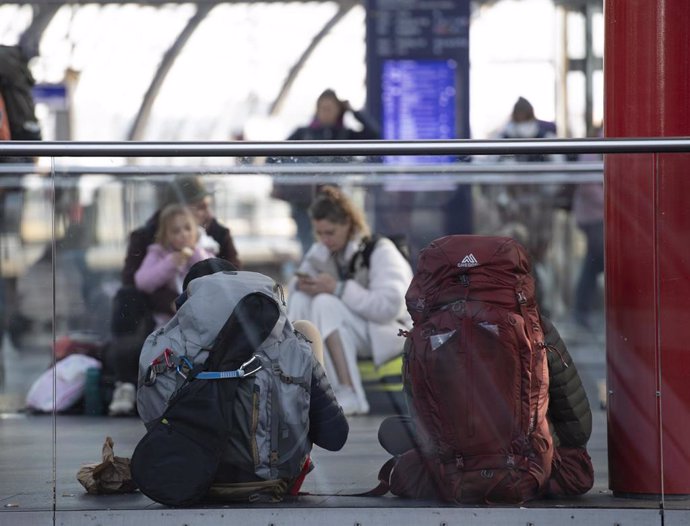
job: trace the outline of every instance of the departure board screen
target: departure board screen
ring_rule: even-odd
[[[382,127],[384,139],[399,140],[452,139],[457,137],[456,95],[457,63],[451,59],[434,60],[430,59],[388,59],[383,61],[381,81],[382,93]],[[436,156],[402,156],[386,158],[388,162],[407,164],[448,162],[449,158]]]

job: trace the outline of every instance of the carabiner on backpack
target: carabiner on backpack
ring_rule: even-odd
[[[253,355],[250,359],[241,365],[240,370],[243,372],[242,377],[254,374],[263,368],[263,366],[261,362],[257,356]]]

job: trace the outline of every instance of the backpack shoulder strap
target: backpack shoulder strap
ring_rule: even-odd
[[[280,315],[280,310],[275,300],[260,292],[249,293],[241,299],[221,329],[209,353],[207,364],[208,370],[233,370],[250,360],[256,351],[272,331]]]
[[[357,251],[351,259],[348,270],[350,276],[354,275],[358,262],[361,261],[361,265],[366,268],[369,268],[371,255],[377,243],[382,236],[379,234],[372,234],[371,236],[363,238]]]
[[[362,262],[365,267],[369,268],[371,256],[379,240],[383,237],[379,234],[372,234],[368,239],[367,237],[362,250]]]

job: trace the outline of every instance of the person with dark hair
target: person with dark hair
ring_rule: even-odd
[[[176,309],[179,309],[180,305],[187,299],[187,288],[190,282],[194,279],[219,272],[233,271],[237,271],[238,269],[235,265],[224,259],[215,257],[210,258],[199,261],[193,265],[191,267],[184,278],[182,286],[182,292],[175,301]]]
[[[315,113],[313,118],[309,125],[299,127],[293,131],[287,139],[291,141],[369,140],[380,139],[379,128],[375,123],[365,112],[353,110],[348,100],[340,100],[333,89],[326,89],[317,97]],[[286,184],[274,184],[273,197],[289,202],[297,229],[297,236],[302,246],[304,253],[310,247],[313,240],[311,236],[311,226],[307,210],[317,191],[317,185],[305,184],[294,185]],[[351,161],[351,157],[321,156],[309,160],[309,162],[343,162]],[[362,126],[361,130],[354,130],[347,127],[344,122],[344,117],[349,112]]]
[[[377,126],[366,113],[352,109],[348,100],[340,100],[333,89],[326,89],[317,97],[314,117],[308,126],[299,127],[289,136],[287,140],[357,140],[378,139],[380,134]],[[344,117],[349,111],[362,126],[362,130],[354,130],[345,126]]]
[[[326,369],[338,401],[347,415],[368,413],[369,408],[357,365],[357,356],[371,357],[378,366],[401,353],[403,341],[398,335],[400,329],[408,329],[412,324],[403,298],[412,278],[412,271],[408,262],[389,238],[378,238],[367,265],[358,255],[370,231],[362,212],[341,190],[331,186],[324,186],[309,209],[312,226],[317,240],[308,251],[298,268],[288,294],[288,316],[292,319],[305,319],[314,323],[322,336]]]
[[[213,215],[211,204],[211,194],[197,177],[189,176],[178,176],[166,189],[163,201],[163,206],[147,221],[145,225],[133,231],[130,235],[124,267],[122,273],[122,282],[124,286],[133,286],[135,274],[144,259],[148,246],[152,244],[157,230],[160,213],[164,206],[175,203],[183,204],[190,210],[207,235],[202,240],[202,245],[216,256],[227,260],[240,269],[241,264],[229,229],[219,223]],[[151,299],[156,304],[162,302],[169,305],[174,299],[176,295],[166,295],[163,299],[155,294]]]
[[[240,268],[241,264],[229,229],[218,222],[213,214],[211,194],[197,176],[180,175],[165,187],[162,205],[145,224],[130,234],[122,275],[122,286],[114,299],[108,362],[114,373],[115,389],[109,411],[113,415],[132,414],[134,410],[139,351],[146,337],[155,326],[153,313],[172,317],[175,311],[175,301],[180,293],[163,284],[147,293],[137,289],[135,277],[156,237],[162,210],[169,204],[182,204],[194,217],[200,227],[197,245],[211,255],[226,260],[236,268]]]

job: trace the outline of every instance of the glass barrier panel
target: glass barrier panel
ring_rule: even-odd
[[[532,265],[538,309],[553,323],[565,347],[547,340],[549,365],[578,376],[591,410],[591,437],[587,411],[577,412],[580,435],[557,421],[555,406],[548,414],[560,448],[585,440],[594,468],[593,488],[577,501],[593,508],[658,509],[661,495],[671,495],[673,468],[685,451],[674,437],[675,414],[683,414],[676,374],[684,370],[673,340],[676,336],[674,313],[683,311],[682,298],[663,276],[682,267],[681,249],[659,259],[648,223],[664,246],[674,247],[684,215],[677,211],[669,176],[656,178],[656,186],[627,174],[608,197],[607,216],[628,236],[609,243],[607,270],[626,276],[631,248],[648,247],[659,273],[652,275],[644,294],[660,321],[659,352],[648,353],[645,342],[631,351],[622,343],[649,325],[647,310],[640,310],[618,280],[604,279],[602,161],[530,162],[482,157],[405,163],[405,156],[392,159],[212,159],[151,161],[98,158],[61,158],[54,161],[55,173],[22,174],[19,205],[5,199],[5,218],[18,208],[17,220],[3,220],[3,272],[7,328],[3,348],[3,402],[24,399],[32,382],[45,370],[74,356],[80,359],[81,398],[44,416],[29,413],[18,403],[3,412],[3,446],[23,440],[26,460],[10,464],[17,480],[3,479],[7,504],[25,494],[32,513],[55,509],[68,514],[81,510],[143,510],[157,504],[140,492],[93,498],[76,478],[84,464],[100,462],[105,440],[111,437],[115,456],[130,459],[147,428],[131,407],[139,382],[139,352],[145,337],[171,317],[185,277],[178,269],[137,304],[137,287],[147,287],[145,273],[135,277],[153,242],[168,235],[151,224],[158,210],[186,195],[193,202],[181,211],[182,225],[205,225],[204,231],[194,228],[194,255],[225,255],[243,270],[264,274],[283,286],[289,319],[309,319],[325,333],[324,371],[340,405],[348,412],[349,438],[338,452],[316,446],[310,451],[314,467],[300,488],[311,495],[285,500],[279,505],[319,516],[321,507],[429,508],[440,503],[427,495],[414,499],[353,500],[348,496],[375,488],[380,467],[407,442],[387,442],[385,431],[409,411],[403,387],[401,354],[405,338],[395,335],[398,352],[382,358],[365,321],[358,334],[355,323],[335,306],[351,301],[364,311],[381,303],[382,294],[365,296],[371,285],[361,273],[363,258],[350,270],[348,257],[319,267],[339,245],[337,227],[304,214],[325,186],[335,186],[361,213],[371,232],[391,239],[382,245],[410,268],[407,281],[396,290],[403,315],[411,272],[419,269],[421,251],[440,236],[467,234],[511,236],[524,246]],[[643,474],[657,481],[653,491],[621,491],[635,458],[648,458]],[[650,171],[655,163],[634,158],[617,163],[608,156],[614,175],[631,173],[637,162]],[[501,397],[473,394],[477,418]],[[337,279],[314,285],[301,272],[332,271]],[[529,507],[574,506],[571,497],[532,501]],[[134,231],[144,227],[148,239],[127,257]],[[43,304],[26,308],[25,303],[48,294],[48,323],[42,322]],[[648,439],[658,444],[657,455],[631,447]],[[685,156],[663,156],[655,162],[673,176],[671,160]],[[442,333],[428,345],[443,349],[453,337]],[[170,289],[154,309],[150,299],[160,287]],[[658,212],[635,193],[657,195]],[[330,297],[325,308],[308,307],[318,295]],[[55,368],[56,403],[65,388]],[[377,265],[386,249],[370,253],[369,265]],[[475,261],[462,257],[457,268],[473,268]],[[446,305],[459,302],[449,286]],[[444,384],[448,393],[465,396],[450,383]],[[388,266],[376,280],[392,279]],[[428,437],[411,442],[424,450]],[[656,385],[660,388],[645,396],[645,385]],[[20,293],[25,286],[39,288],[40,292]],[[180,256],[180,266],[186,272],[189,260]],[[673,499],[673,506],[683,509],[683,501]],[[340,343],[329,336],[346,334]],[[633,274],[644,270],[635,262]],[[359,253],[359,241],[349,250]],[[475,369],[472,381],[482,380]]]
[[[16,514],[6,516],[44,523],[50,520],[54,504],[55,420],[53,409],[53,386],[55,381],[54,358],[52,354],[53,314],[53,248],[52,241],[53,219],[53,175],[39,168],[50,164],[50,159],[32,159],[5,158],[0,161],[0,440],[0,489],[1,510]]]
[[[684,238],[690,223],[683,197],[690,188],[687,176],[690,160],[689,153],[667,154],[655,153],[631,165],[633,188],[644,190],[642,175],[646,174],[652,185],[650,195],[654,197],[651,221],[639,224],[640,232],[647,231],[653,243],[650,256],[638,254],[639,243],[629,247],[630,260],[640,267],[651,264],[654,269],[654,283],[653,308],[640,308],[639,313],[631,312],[629,319],[633,322],[643,316],[647,319],[638,320],[641,326],[652,325],[655,329],[653,342],[640,338],[639,333],[630,332],[640,342],[655,350],[656,386],[650,382],[648,398],[655,401],[654,407],[658,415],[658,445],[660,469],[658,476],[662,507],[667,510],[687,510],[690,496],[690,449],[685,441],[690,423],[690,386],[687,381],[690,368],[686,353],[686,318],[690,309],[689,296],[687,247]],[[614,165],[614,169],[621,169],[621,165]],[[633,203],[642,200],[637,196]]]
[[[244,269],[263,273],[284,285],[289,317],[309,319],[326,334],[325,369],[339,403],[347,411],[351,437],[337,453],[315,447],[310,454],[316,468],[304,482],[304,492],[344,496],[365,491],[376,485],[375,474],[391,455],[378,443],[377,432],[386,418],[407,412],[401,381],[401,352],[404,341],[395,331],[392,345],[400,348],[394,355],[380,358],[364,325],[348,333],[355,321],[337,319],[337,331],[312,308],[294,301],[312,297],[294,284],[297,270],[317,270],[312,247],[315,233],[328,249],[333,222],[311,221],[306,211],[323,187],[333,185],[346,195],[373,233],[404,241],[409,254],[402,264],[417,268],[420,251],[439,236],[464,233],[506,235],[521,240],[534,264],[540,310],[554,320],[573,357],[593,407],[595,427],[601,434],[605,417],[600,408],[598,388],[604,376],[602,277],[599,270],[582,317],[573,316],[580,268],[586,257],[587,239],[560,198],[569,198],[570,182],[560,174],[509,168],[517,163],[505,162],[491,173],[492,159],[434,163],[403,164],[398,156],[392,163],[385,159],[291,159],[251,160],[174,168],[80,159],[75,170],[68,159],[57,163],[56,223],[55,282],[69,284],[56,298],[56,343],[94,345],[93,354],[101,359],[97,405],[90,398],[88,370],[81,415],[58,415],[57,480],[58,508],[67,510],[93,505],[73,477],[81,463],[97,461],[106,436],[113,438],[115,454],[130,458],[146,427],[136,416],[115,419],[107,413],[131,413],[138,379],[138,352],[146,335],[173,316],[172,303],[180,292],[184,272],[178,269],[161,281],[162,267],[153,267],[154,273],[139,272],[151,263],[149,243],[159,239],[159,260],[175,252],[173,235],[159,225],[164,215],[167,226],[176,225],[176,210],[166,205],[185,197],[196,226],[206,226],[206,234],[189,245],[197,248],[203,243],[206,256],[228,248],[227,240],[210,235],[219,224],[230,228],[233,251],[224,254]],[[122,308],[123,279],[152,298],[160,288],[167,289],[164,303],[147,313]],[[141,267],[126,258],[131,232],[144,226],[148,241],[129,254]],[[140,493],[122,496],[108,505],[128,509],[149,501]],[[404,314],[403,296],[409,285],[410,268],[406,282],[397,285],[396,307]],[[600,186],[601,172],[581,176]],[[303,497],[302,503],[321,503],[321,497]],[[334,332],[343,332],[342,341],[328,342]],[[186,225],[190,216],[180,212],[180,224]],[[597,457],[598,475],[605,461]],[[379,271],[380,280],[393,270]],[[345,363],[338,363],[338,345]],[[132,328],[123,327],[131,314]],[[597,487],[604,489],[605,481],[597,479]],[[304,253],[311,266],[301,264]],[[179,266],[188,271],[189,259]],[[300,224],[307,228],[300,237]],[[348,250],[357,250],[359,240]]]

